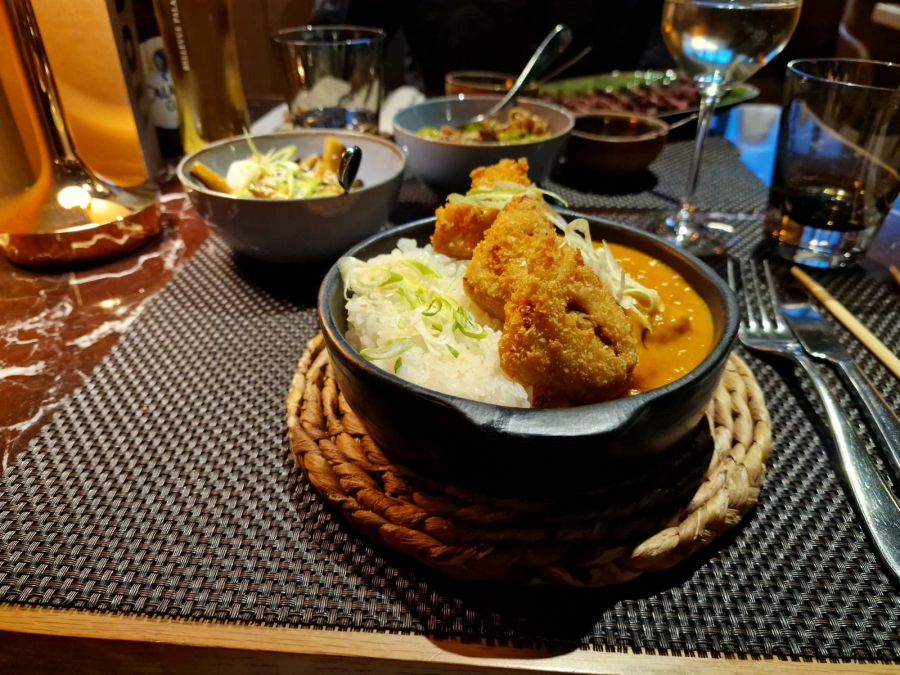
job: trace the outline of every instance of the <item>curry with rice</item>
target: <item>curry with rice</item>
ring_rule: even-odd
[[[344,258],[340,264],[347,300],[349,339],[363,357],[405,379],[433,390],[500,405],[543,408],[587,405],[655,389],[675,381],[698,366],[713,349],[714,333],[711,313],[701,297],[674,269],[645,253],[619,244],[592,241],[588,222],[577,218],[570,223],[548,206],[543,197],[559,198],[531,184],[526,160],[508,160],[472,171],[472,189],[464,195],[452,194],[438,211],[431,245],[422,247],[412,240],[400,240],[395,251],[364,261]]]

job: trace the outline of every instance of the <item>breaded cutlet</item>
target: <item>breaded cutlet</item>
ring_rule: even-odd
[[[557,246],[561,241],[547,216],[549,208],[541,198],[522,196],[515,199],[502,210],[475,249],[473,255],[463,279],[464,287],[469,297],[491,316],[500,319],[504,318],[504,306],[512,291],[516,277],[526,272],[530,255],[536,245],[543,239],[551,239]]]
[[[465,203],[449,203],[436,210],[436,225],[431,241],[435,251],[459,259],[467,259],[472,257],[475,247],[482,239],[486,230],[492,225],[500,209],[482,207]],[[503,182],[531,186],[528,176],[528,162],[525,158],[517,160],[504,159],[494,165],[474,169],[470,174],[473,189],[486,189]]]
[[[516,276],[509,298],[504,307],[505,321],[499,348],[501,366],[508,375],[522,384],[533,388],[532,405],[539,408],[583,405],[611,399],[624,393],[637,360],[636,344],[629,319],[608,288],[584,263],[579,251],[544,238],[532,249],[527,271]]]

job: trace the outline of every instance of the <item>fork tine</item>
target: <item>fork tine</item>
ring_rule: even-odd
[[[773,311],[777,330],[782,331],[787,330],[787,325],[783,318],[781,304],[774,282],[774,281],[768,261],[764,261],[763,265],[770,299],[773,306]]]
[[[735,259],[729,256],[726,263],[727,280],[730,287],[738,297],[740,312],[740,319],[741,329],[751,330],[753,325],[752,312],[752,307],[747,298],[745,298],[742,307],[740,300],[742,294],[741,291],[745,288],[743,277],[743,263],[739,260],[735,261]],[[736,262],[738,267],[737,274],[735,271],[735,266]],[[752,313],[749,316],[748,311]]]
[[[751,276],[753,280],[753,292],[756,297],[756,305],[759,310],[759,322],[763,330],[770,331],[774,329],[774,327],[769,319],[771,304],[768,297],[762,287],[762,283],[759,278],[759,270],[755,261],[751,260],[750,263]]]
[[[757,307],[757,303],[755,299],[751,281],[749,281],[750,274],[747,270],[747,265],[744,260],[739,260],[738,266],[742,289],[745,307],[746,325],[749,330],[755,330],[760,326],[756,319]]]
[[[730,255],[727,259],[726,265],[727,281],[730,288],[737,294],[739,290],[737,286],[734,269],[734,259]]]

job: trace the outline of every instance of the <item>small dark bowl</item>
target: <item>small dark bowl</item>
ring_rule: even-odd
[[[659,155],[666,142],[670,125],[658,118],[624,113],[611,113],[600,112],[576,115],[565,157],[567,170],[580,174],[603,177],[626,176],[637,174],[645,170]]]
[[[458,94],[475,95],[503,95],[509,90],[518,76],[494,71],[460,70],[446,73],[444,83],[445,95],[450,96]],[[536,83],[526,86],[524,93],[530,96],[537,94],[539,89]]]
[[[394,131],[396,142],[405,151],[410,170],[420,180],[441,194],[452,192],[466,192],[470,186],[469,172],[478,167],[492,165],[505,158],[526,158],[530,164],[529,176],[538,184],[547,179],[565,145],[575,119],[568,110],[544,101],[521,98],[515,104],[548,120],[551,132],[549,137],[532,142],[507,144],[495,143],[466,144],[421,137],[417,132],[425,127],[439,128],[454,120],[465,119],[486,111],[500,100],[500,96],[469,96],[461,95],[433,98],[398,112],[394,119]]]
[[[502,493],[570,494],[609,488],[659,469],[673,460],[673,452],[699,425],[732,350],[738,327],[738,308],[734,294],[714,271],[696,258],[653,235],[600,219],[588,218],[594,238],[636,247],[664,262],[683,275],[710,307],[715,327],[715,348],[695,370],[669,385],[630,397],[587,406],[541,410],[510,408],[450,396],[412,384],[367,362],[345,339],[347,323],[342,281],[336,264],[328,272],[320,289],[318,301],[319,319],[338,385],[349,403],[384,452],[438,480],[460,482]],[[392,250],[402,236],[426,243],[434,229],[433,217],[375,235],[346,253],[364,260]],[[582,216],[573,212],[561,211],[569,219]]]

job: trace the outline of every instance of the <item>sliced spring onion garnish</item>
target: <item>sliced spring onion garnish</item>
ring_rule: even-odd
[[[364,349],[360,350],[360,355],[367,360],[378,360],[395,358],[402,354],[413,346],[413,341],[408,338],[400,338],[396,339],[387,340],[384,344],[377,347]]]
[[[481,208],[502,209],[516,197],[524,195],[536,198],[549,197],[565,206],[569,206],[562,197],[552,192],[544,190],[535,186],[526,186],[510,182],[500,182],[489,188],[476,188],[463,195],[456,193],[450,194],[447,199],[447,203],[464,203]]]
[[[416,270],[424,276],[430,276],[440,278],[441,275],[439,274],[430,267],[420,261],[411,259],[402,261],[404,264]]]
[[[487,336],[487,332],[484,327],[474,322],[473,318],[461,306],[457,305],[454,309],[454,328],[467,337],[474,339],[482,339]]]
[[[422,316],[429,317],[436,316],[440,311],[442,307],[443,303],[440,297],[435,297],[428,306],[422,313]]]
[[[451,345],[447,344],[446,346],[451,355],[455,358],[459,357],[460,352]]]
[[[403,298],[410,309],[414,309],[419,305],[418,299],[411,293],[409,289],[401,285],[397,290],[398,294]]]
[[[631,311],[645,329],[651,330],[649,317],[663,308],[658,292],[639,283],[624,271],[605,243],[595,248],[591,238],[589,223],[584,219],[580,218],[568,223],[558,214],[552,213],[549,218],[563,232],[564,245],[568,245],[580,252],[585,263],[601,280],[609,289],[620,306],[627,311]]]
[[[297,149],[296,145],[289,145],[262,153],[247,133],[246,140],[251,153],[249,158],[232,162],[225,177],[232,193],[238,196],[248,196],[271,199],[289,199],[304,198],[325,194],[336,186],[336,177],[330,183],[324,180],[322,176],[309,170],[309,161],[302,166],[296,161]]]
[[[403,276],[396,272],[389,271],[387,276],[384,281],[378,284],[380,287],[384,287],[393,284],[399,283],[403,281]]]

